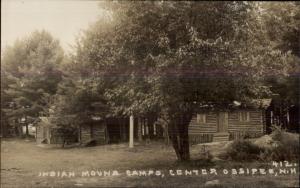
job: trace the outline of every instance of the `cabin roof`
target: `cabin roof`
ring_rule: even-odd
[[[234,101],[231,103],[212,103],[202,104],[198,105],[198,109],[199,111],[214,110],[229,110],[248,109],[265,109],[269,107],[271,103],[271,99],[254,99],[250,101],[240,102],[242,101]]]
[[[271,103],[272,99],[254,99],[253,101],[252,99],[251,105],[253,105],[257,108],[264,108],[264,109],[269,107]]]
[[[43,116],[38,118],[41,120],[38,124],[39,125],[45,127],[50,127],[48,128],[52,127],[51,128],[57,127],[55,125],[51,123],[49,117]]]

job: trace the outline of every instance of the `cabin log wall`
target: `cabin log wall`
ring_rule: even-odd
[[[206,113],[206,119],[205,123],[198,123],[197,120],[197,116],[198,115],[194,114],[192,119],[189,125],[189,138],[190,144],[194,144],[212,142],[213,140],[213,134],[217,132],[217,113],[215,113],[209,112],[211,113]]]
[[[96,124],[92,125],[92,139],[95,139],[96,140],[98,144],[102,144],[106,143],[106,127],[105,123],[102,122],[101,124],[95,125]]]
[[[98,143],[96,144],[102,144],[106,143],[107,138],[106,133],[106,124],[103,122],[97,122],[93,123],[85,125],[81,125],[80,128],[80,141],[83,145],[84,144],[92,140],[94,140]]]
[[[253,138],[261,136],[265,133],[264,110],[243,110],[245,112],[249,112],[249,121],[240,121],[239,116],[239,112],[243,112],[242,110],[238,110],[234,111],[228,111],[228,127],[229,139],[232,140],[244,138]],[[205,123],[201,123],[197,122],[197,116],[195,113],[189,125],[189,136],[190,144],[196,144],[200,143],[213,142],[213,135],[219,131],[217,131],[218,123],[218,112],[209,112],[204,114],[206,115],[206,119]]]
[[[228,131],[230,135],[230,140],[232,140],[244,138],[253,138],[257,137],[262,136],[264,132],[263,119],[263,111],[261,110],[246,110],[244,111],[238,111],[230,112],[228,116],[228,122],[229,126],[228,127]],[[250,117],[248,121],[240,121],[239,118],[239,112],[248,112]]]

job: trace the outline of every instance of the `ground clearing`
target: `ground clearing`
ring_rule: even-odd
[[[298,174],[282,174],[277,176],[271,175],[224,175],[220,174],[216,175],[197,175],[187,176],[183,175],[173,176],[167,174],[170,169],[175,170],[179,169],[184,170],[217,168],[215,169],[250,168],[269,168],[271,164],[255,163],[236,163],[225,161],[217,161],[207,164],[201,160],[197,160],[200,156],[199,152],[204,146],[191,146],[192,162],[183,164],[176,162],[175,154],[172,148],[156,142],[154,143],[137,145],[134,149],[128,149],[127,144],[108,145],[85,148],[75,148],[63,149],[59,147],[37,146],[34,141],[26,141],[18,139],[2,139],[1,144],[1,187],[91,187],[159,187],[244,187],[297,187],[299,183]],[[164,177],[158,176],[138,176],[130,177],[126,175],[126,170],[158,170],[166,174]],[[48,172],[50,171],[60,172],[64,171],[77,173],[75,177],[39,177],[39,172]],[[82,176],[81,172],[87,172],[98,171],[116,170],[122,174],[118,176]],[[219,153],[226,144],[222,143],[220,144],[212,144],[205,147],[214,154]]]

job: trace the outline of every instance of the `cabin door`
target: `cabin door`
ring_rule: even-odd
[[[217,128],[217,132],[228,132],[228,113],[226,112],[219,112],[218,115]]]

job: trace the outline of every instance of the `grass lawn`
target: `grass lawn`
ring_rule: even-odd
[[[188,163],[180,163],[176,162],[176,156],[171,146],[166,146],[157,142],[153,142],[149,144],[139,144],[133,149],[129,149],[127,144],[108,145],[84,148],[72,148],[64,149],[47,145],[37,146],[34,141],[17,139],[1,139],[1,188],[10,187],[250,187],[298,187],[299,183],[298,165],[296,174],[279,174],[276,176],[271,174],[263,175],[242,175],[222,174],[222,169],[257,168],[273,168],[270,163],[266,164],[257,162],[251,163],[240,163],[216,160],[211,163],[206,163],[202,160],[198,160],[202,146],[199,145],[191,147],[191,153],[192,161]],[[209,171],[211,168],[219,170],[217,175],[213,174],[172,175],[176,170],[189,171],[206,169]],[[212,154],[216,154],[225,148],[223,143],[218,145],[210,145],[206,147]],[[134,170],[146,172],[146,176],[128,176],[134,174]],[[61,177],[64,172],[69,173],[69,172],[76,174],[70,177]],[[149,171],[153,171],[157,170],[158,176],[154,175],[148,175]],[[119,175],[112,176],[112,170],[118,171]],[[55,171],[56,175],[52,178],[49,171]],[[110,169],[111,175],[103,176],[105,170],[107,174]],[[89,173],[90,177],[86,174],[82,177],[82,172]],[[39,172],[44,172],[44,176],[39,176]],[[126,170],[130,170],[130,174],[126,174]],[[169,170],[173,170],[171,174]]]

